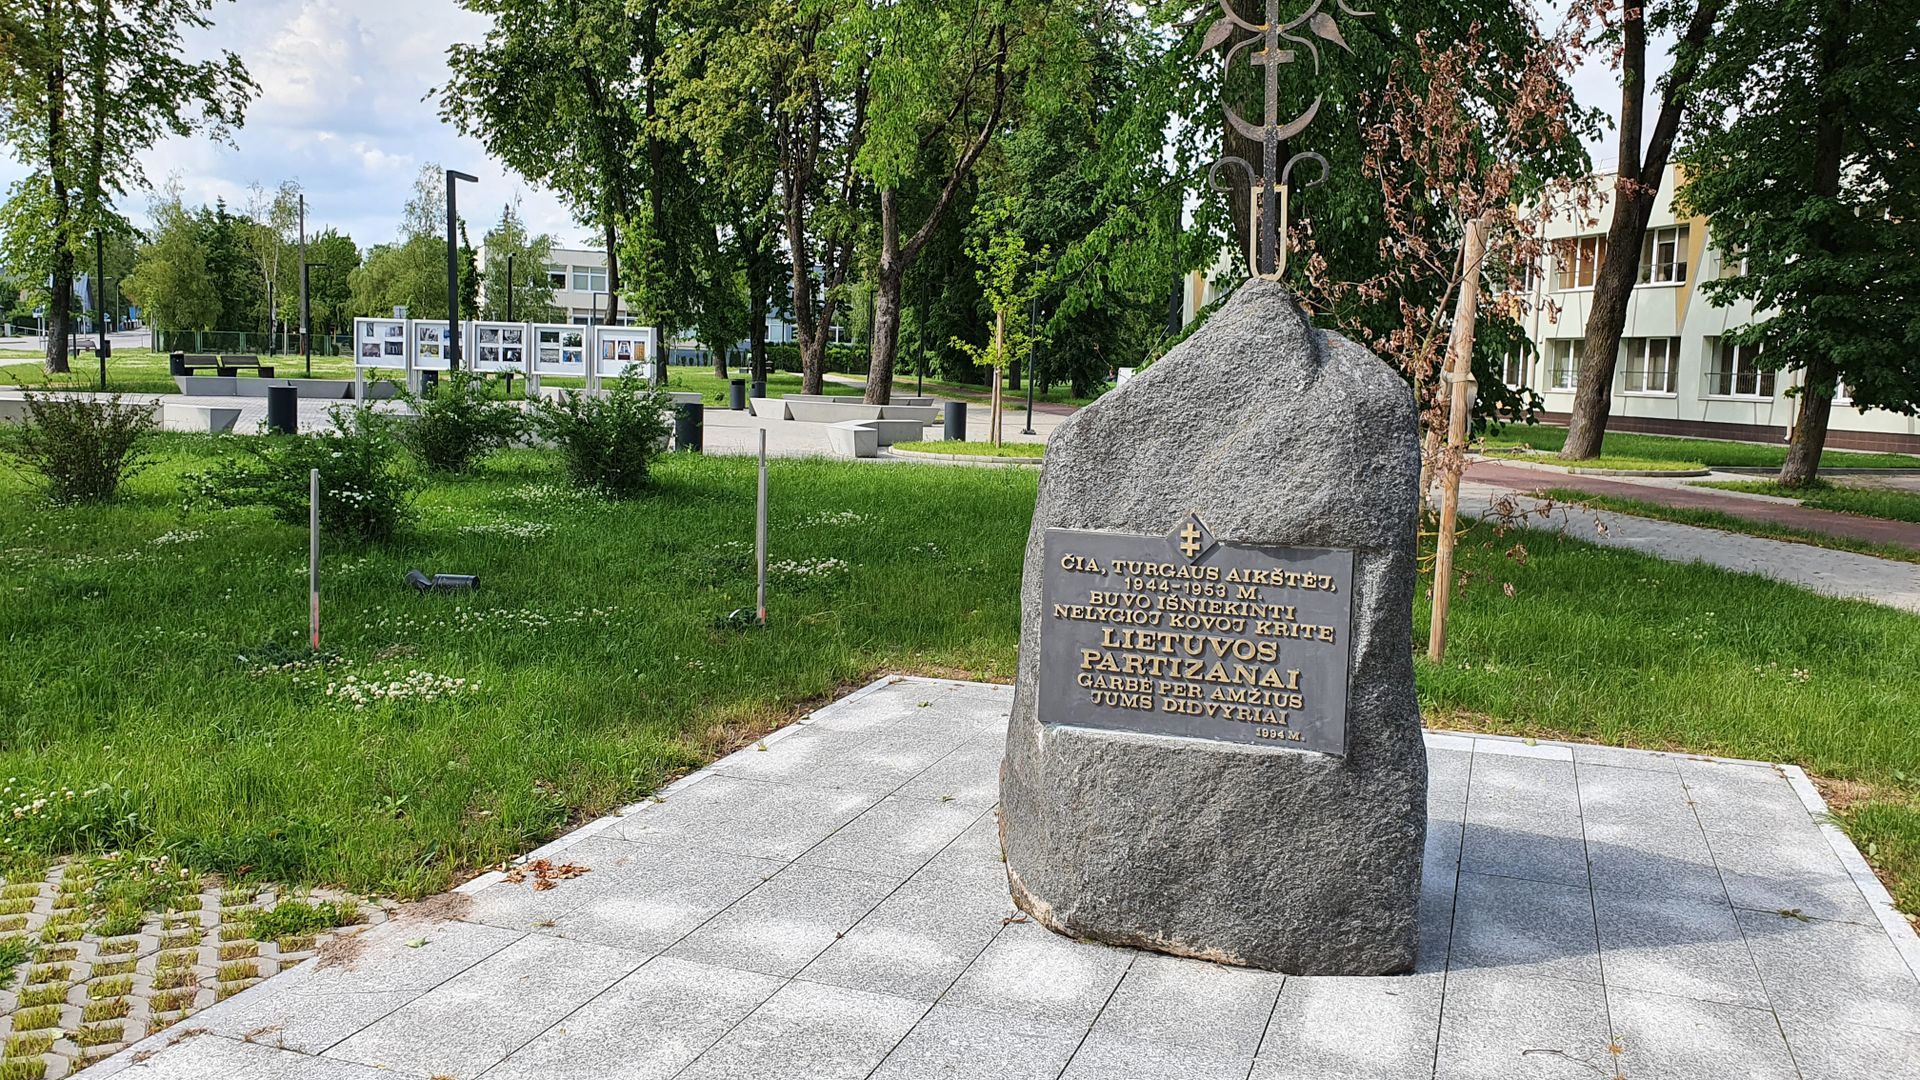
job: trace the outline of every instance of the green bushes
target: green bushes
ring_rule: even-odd
[[[616,498],[631,498],[648,486],[652,461],[664,446],[668,428],[666,414],[670,401],[666,393],[628,375],[599,395],[568,393],[538,403],[535,423],[540,433],[557,445],[566,474],[573,484]]]
[[[823,368],[828,373],[866,374],[870,362],[870,351],[864,347],[840,344],[829,344],[826,349]],[[768,364],[770,370],[798,373],[802,370],[800,351],[798,343],[768,344]]]
[[[275,436],[240,440],[241,453],[205,473],[188,476],[189,489],[201,499],[218,506],[266,506],[284,523],[304,526],[309,521],[309,471],[319,469],[321,490],[320,516],[323,533],[363,541],[384,541],[394,536],[411,517],[411,497],[417,481],[406,468],[403,447],[394,431],[396,419],[365,408],[339,406],[330,411],[335,430],[307,435]]]
[[[414,409],[416,416],[398,429],[401,442],[431,471],[459,473],[469,472],[483,455],[512,444],[526,432],[526,415],[512,403],[493,397],[494,377],[468,371],[455,371],[441,380],[436,391],[428,396],[403,395],[403,399]]]
[[[54,502],[66,504],[107,502],[114,497],[122,481],[146,466],[140,450],[157,428],[155,405],[125,403],[119,394],[104,398],[83,395],[30,392],[26,396],[28,422],[12,434],[7,448]]]

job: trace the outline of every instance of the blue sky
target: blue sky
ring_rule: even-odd
[[[531,187],[441,122],[427,94],[444,80],[444,57],[450,43],[480,39],[486,20],[461,10],[452,0],[245,0],[215,5],[216,26],[193,40],[197,49],[232,49],[241,56],[261,89],[231,147],[202,138],[167,140],[147,155],[147,174],[156,187],[175,174],[190,205],[225,197],[230,205],[244,205],[251,182],[271,187],[284,179],[297,179],[308,193],[310,228],[332,225],[344,229],[363,246],[391,239],[398,230],[400,211],[421,163],[435,162],[475,174],[482,182],[461,188],[461,208],[476,237],[498,213],[502,202],[519,194],[530,225],[567,245],[593,242],[549,193]],[[1616,110],[1619,92],[1612,72],[1594,60],[1575,82],[1584,103]],[[0,162],[0,184],[11,184],[25,169],[9,158]],[[144,197],[136,194],[124,209],[137,219],[145,218]],[[1594,148],[1596,160],[1613,158],[1611,140]]]

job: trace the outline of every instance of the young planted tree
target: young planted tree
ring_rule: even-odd
[[[976,213],[976,229],[967,249],[993,317],[992,335],[984,346],[956,338],[951,344],[990,370],[991,408],[989,427],[990,442],[997,447],[1003,444],[1003,374],[1029,357],[1040,338],[1029,318],[1033,302],[1048,285],[1049,250],[1042,246],[1037,252],[1029,250],[1026,239],[1013,227],[1015,210],[1011,199],[1003,199]]]
[[[1705,51],[1697,80],[1700,99],[1682,157],[1686,178],[1676,201],[1689,213],[1706,216],[1729,272],[1702,287],[1715,302],[1749,301],[1757,313],[1752,323],[1734,328],[1727,341],[1761,347],[1765,367],[1804,372],[1790,447],[1778,480],[1794,488],[1815,482],[1836,395],[1842,386],[1856,408],[1877,407],[1911,415],[1920,410],[1920,163],[1920,85],[1913,75],[1920,0],[1780,0],[1734,3]]]
[[[1643,240],[1652,207],[1658,195],[1683,118],[1693,109],[1702,55],[1729,0],[1620,0],[1618,65],[1622,83],[1618,160],[1611,201],[1613,215],[1599,264],[1585,330],[1576,396],[1561,457],[1580,461],[1599,457],[1610,412],[1615,373],[1632,290],[1639,283]],[[1660,105],[1651,133],[1645,131],[1648,34],[1679,29],[1672,67],[1659,86]]]
[[[1482,320],[1517,321],[1525,292],[1505,287],[1522,281],[1544,254],[1543,226],[1557,215],[1580,212],[1585,164],[1578,137],[1580,117],[1567,79],[1579,64],[1584,10],[1576,5],[1572,19],[1554,36],[1536,30],[1519,66],[1502,64],[1487,47],[1478,24],[1456,41],[1425,32],[1415,35],[1413,57],[1395,63],[1384,92],[1385,118],[1366,130],[1366,172],[1378,180],[1387,231],[1380,247],[1381,273],[1358,283],[1331,279],[1326,258],[1317,250],[1307,259],[1308,298],[1318,306],[1346,313],[1341,326],[1401,368],[1413,384],[1424,420],[1423,499],[1435,478],[1443,485],[1429,653],[1437,661],[1444,650],[1455,522],[1473,389],[1476,334]],[[1364,310],[1390,304],[1401,317],[1383,333]],[[1499,291],[1492,311],[1481,311],[1482,286]]]
[[[114,207],[116,199],[145,184],[143,156],[162,137],[203,132],[220,141],[239,123],[255,88],[238,58],[230,51],[205,61],[186,60],[185,33],[210,27],[213,0],[18,0],[0,7],[0,136],[30,173],[15,186],[0,225],[39,232],[35,237],[8,236],[4,245],[8,254],[36,257],[33,273],[50,277],[48,371],[68,371],[67,345],[76,261],[98,230],[126,229]]]

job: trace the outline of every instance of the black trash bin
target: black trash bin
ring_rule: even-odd
[[[745,411],[747,407],[747,380],[742,378],[734,378],[729,381],[729,406],[731,411]]]
[[[684,403],[675,406],[675,426],[674,443],[677,450],[696,452],[703,452],[704,403]]]
[[[419,372],[420,378],[421,396],[432,396],[437,390],[440,372],[436,370],[423,370]]]
[[[751,383],[750,396],[757,399],[765,399],[767,396],[767,382],[763,379],[756,379]]]
[[[948,441],[966,442],[966,406],[964,402],[950,401],[945,403],[944,414],[944,429],[943,438]]]
[[[270,433],[283,434],[296,434],[298,426],[298,390],[292,386],[269,386],[267,390],[267,428]]]

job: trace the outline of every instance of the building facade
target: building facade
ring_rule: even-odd
[[[1700,287],[1703,282],[1739,272],[1713,248],[1709,220],[1678,215],[1672,204],[1678,167],[1670,170],[1656,199],[1641,246],[1639,280],[1630,299],[1611,391],[1609,430],[1767,442],[1786,442],[1798,417],[1799,397],[1787,392],[1803,383],[1804,372],[1762,370],[1758,347],[1733,345],[1726,334],[1753,321],[1755,313],[1750,304],[1716,305]],[[1566,424],[1580,383],[1584,329],[1591,307],[1595,269],[1605,254],[1612,209],[1610,178],[1602,177],[1599,184],[1607,196],[1596,204],[1597,223],[1562,217],[1547,226],[1553,254],[1532,283],[1526,327],[1535,355],[1509,358],[1503,374],[1510,385],[1534,388],[1546,403],[1545,422]],[[1827,445],[1835,448],[1920,453],[1920,419],[1880,410],[1853,409],[1843,390],[1833,408]]]
[[[1735,272],[1711,246],[1708,220],[1678,216],[1672,204],[1678,168],[1670,170],[1654,205],[1642,244],[1639,281],[1630,299],[1611,391],[1609,430],[1765,442],[1786,442],[1798,417],[1799,398],[1788,394],[1804,380],[1802,371],[1762,371],[1757,347],[1732,345],[1726,334],[1754,320],[1751,304],[1715,305],[1698,286],[1704,281]],[[1605,250],[1611,217],[1611,177],[1602,175],[1592,223],[1565,216],[1547,226],[1554,253],[1526,287],[1530,294],[1525,326],[1534,355],[1509,357],[1503,374],[1510,386],[1533,388],[1545,402],[1542,422],[1564,425],[1569,420],[1579,382],[1585,325],[1591,308],[1594,276]],[[1832,411],[1827,445],[1833,448],[1920,454],[1920,418],[1852,407],[1843,390]],[[1221,296],[1213,279],[1230,268],[1225,254],[1210,273],[1195,272],[1187,279],[1184,302],[1187,321]]]

